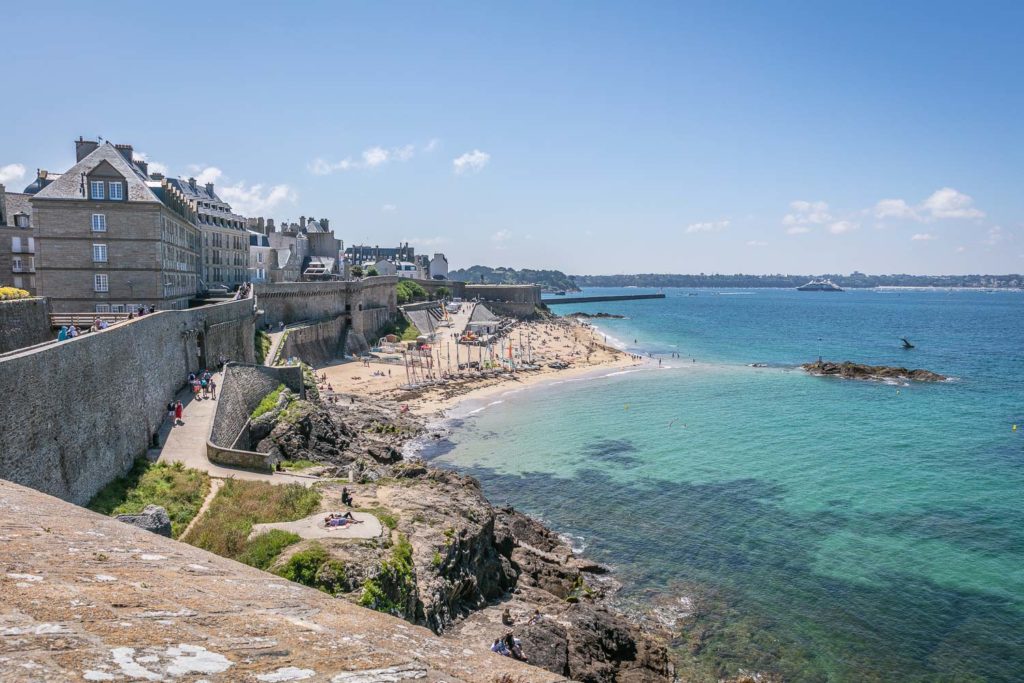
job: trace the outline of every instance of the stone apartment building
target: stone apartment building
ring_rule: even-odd
[[[197,292],[201,241],[190,199],[165,179],[150,182],[144,162],[134,162],[132,146],[79,139],[76,143],[76,165],[38,190],[30,199],[36,234],[37,293],[50,298],[53,312],[129,312],[141,306],[153,306],[159,309],[184,309]]]
[[[0,286],[9,285],[26,290],[31,294],[36,294],[35,233],[32,222],[30,195],[23,193],[8,192],[3,184],[0,184]]]
[[[200,289],[223,287],[232,289],[249,280],[249,257],[250,241],[245,218],[233,212],[230,205],[219,198],[215,192],[213,183],[197,184],[196,178],[168,178],[167,182],[188,199],[196,215],[196,225],[202,235]],[[150,177],[155,181],[163,181],[162,176],[155,174]]]
[[[328,219],[301,216],[298,223],[283,221],[278,228],[273,219],[249,218],[247,224],[252,235],[250,245],[259,244],[261,249],[255,253],[256,263],[250,262],[250,270],[263,270],[264,281],[277,282],[315,281],[337,279],[344,276],[343,242],[335,237]],[[265,263],[258,260],[264,258]]]

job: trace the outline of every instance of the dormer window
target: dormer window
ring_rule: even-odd
[[[109,195],[109,199],[114,200],[124,200],[123,189],[123,184],[120,182],[108,182]]]
[[[102,181],[90,181],[90,198],[94,200],[101,200],[105,198],[105,183]]]
[[[29,217],[24,214],[16,214],[14,218],[15,220],[15,227],[22,228],[29,228]]]

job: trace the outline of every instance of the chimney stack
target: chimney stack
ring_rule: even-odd
[[[191,188],[193,192],[195,192],[197,187],[197,182],[195,178],[191,176],[188,180],[188,183]]]
[[[148,178],[148,163],[143,160],[139,159],[134,161],[135,166],[142,172],[142,174]]]
[[[82,161],[87,156],[97,149],[99,145],[99,143],[95,141],[90,141],[84,140],[81,136],[75,143],[76,149],[76,163]]]
[[[115,144],[115,147],[126,161],[130,164],[134,163],[133,156],[133,149],[132,145],[120,144]]]
[[[276,231],[274,219],[269,217],[266,222],[266,234],[268,235]]]
[[[155,172],[150,176],[151,180],[157,181],[161,181],[164,180],[164,175],[161,173],[157,173]]]
[[[214,195],[214,183],[210,182],[205,184],[206,191],[212,198]]]
[[[323,227],[324,231],[329,231],[329,222],[327,218],[322,218],[320,222]]]
[[[300,220],[299,224],[301,229],[305,229],[306,225],[306,217],[304,216],[300,216]]]

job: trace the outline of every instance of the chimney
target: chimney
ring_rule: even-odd
[[[95,141],[90,141],[84,140],[81,136],[75,143],[76,149],[76,163],[82,161],[87,156],[97,149],[99,145],[99,143]]]
[[[197,182],[195,178],[191,176],[188,180],[188,183],[191,188],[193,192],[195,192],[197,187]]]
[[[275,223],[273,218],[268,218],[266,222],[266,234],[268,235],[275,232],[276,228],[275,227]]]
[[[133,164],[133,149],[132,145],[119,144],[115,144],[115,148],[119,151],[122,156],[129,164]]]
[[[212,197],[214,196],[214,183],[210,182],[205,184],[205,188],[207,193]]]
[[[265,235],[267,234],[265,220],[262,216],[256,219],[256,231],[260,233]]]
[[[134,161],[135,166],[139,169],[144,176],[148,177],[148,164],[145,160],[138,159]]]
[[[306,225],[306,217],[304,216],[300,216],[300,222],[299,224],[301,229],[305,229]]]
[[[329,231],[329,223],[328,219],[324,218],[322,218],[320,222],[323,227],[324,231]]]
[[[157,173],[155,172],[150,176],[151,180],[157,181],[161,181],[164,180],[164,175],[161,173]]]

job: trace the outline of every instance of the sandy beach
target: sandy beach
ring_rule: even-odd
[[[573,319],[556,318],[549,320],[520,322],[500,344],[504,354],[510,342],[517,353],[529,354],[536,369],[502,373],[496,376],[484,377],[474,370],[458,370],[458,365],[480,358],[480,347],[455,343],[451,336],[442,337],[432,345],[436,375],[448,378],[445,384],[408,390],[409,377],[403,363],[397,358],[384,357],[367,362],[359,361],[336,362],[316,369],[322,391],[390,399],[406,404],[412,414],[435,416],[451,409],[464,400],[476,400],[514,388],[526,387],[552,380],[577,376],[597,369],[639,366],[647,361],[605,344],[604,337],[591,326]],[[561,369],[548,367],[549,363],[565,362],[569,367]]]

